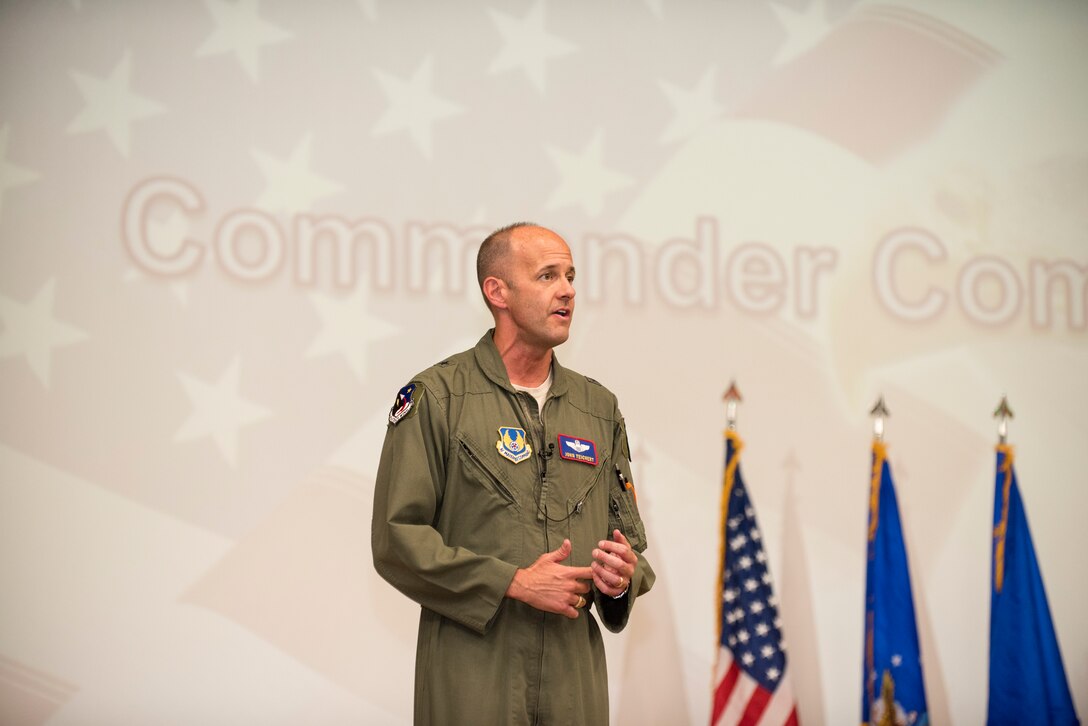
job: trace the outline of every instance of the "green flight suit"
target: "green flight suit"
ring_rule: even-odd
[[[607,678],[602,635],[588,606],[573,620],[503,597],[517,570],[571,539],[573,550],[565,564],[588,567],[597,543],[619,528],[637,552],[646,549],[645,533],[631,490],[625,489],[615,468],[631,479],[629,445],[615,396],[598,383],[564,368],[553,358],[553,381],[539,422],[534,398],[513,388],[489,330],[475,347],[421,372],[403,391],[392,411],[376,480],[372,532],[375,569],[391,584],[421,606],[416,658],[415,723],[463,726],[522,724],[608,724]],[[656,575],[641,554],[627,594],[615,600],[593,588],[587,597],[609,631],[623,630],[637,596],[650,590]],[[526,457],[516,463],[501,453],[502,428],[523,429],[532,454],[508,445],[507,450]]]

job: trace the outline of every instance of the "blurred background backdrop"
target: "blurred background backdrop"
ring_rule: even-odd
[[[417,608],[374,575],[368,550],[373,479],[389,406],[411,374],[473,343],[491,323],[473,278],[475,249],[491,228],[527,218],[554,228],[570,241],[579,271],[574,333],[558,357],[618,393],[631,433],[636,481],[659,580],[622,635],[607,637],[614,722],[628,724],[705,723],[711,701],[725,387],[735,379],[744,397],[739,413],[745,470],[779,596],[802,723],[854,724],[860,715],[870,409],[882,394],[892,414],[886,429],[908,548],[932,721],[981,724],[985,706],[996,405],[1008,394],[1020,480],[1077,709],[1088,712],[1088,626],[1084,618],[1088,449],[1088,85],[1088,6],[1081,2],[774,0],[564,1],[8,0],[0,8],[0,702],[13,722],[40,724],[408,724]]]

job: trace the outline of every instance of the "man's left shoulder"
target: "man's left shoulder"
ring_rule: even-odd
[[[610,411],[618,406],[617,398],[612,391],[596,379],[567,369],[570,375],[568,380],[570,389],[585,400],[591,406]]]
[[[611,393],[607,387],[597,379],[583,374],[577,371],[568,368],[564,370],[574,379],[587,384],[592,387]]]

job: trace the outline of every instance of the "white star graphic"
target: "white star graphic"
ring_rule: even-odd
[[[196,51],[198,58],[228,53],[233,53],[251,80],[256,83],[259,79],[258,52],[262,46],[281,42],[292,37],[290,33],[258,17],[258,0],[237,0],[230,2],[223,0],[204,0],[211,13],[215,27],[210,35]]]
[[[364,425],[353,433],[326,461],[327,465],[346,469],[368,477],[377,469],[381,446],[388,424],[389,408],[379,408],[374,415],[370,417]],[[391,390],[389,400],[391,404],[395,396]]]
[[[307,350],[306,357],[316,357],[336,354],[343,355],[349,367],[360,381],[365,381],[367,352],[372,343],[391,337],[398,332],[399,328],[367,313],[367,302],[363,286],[358,286],[349,297],[334,298],[318,293],[311,294],[310,298],[322,323],[322,328]]]
[[[376,0],[357,0],[360,8],[365,14],[370,21],[377,20],[377,15]]]
[[[251,152],[265,179],[265,188],[255,206],[270,212],[283,212],[291,215],[311,209],[314,202],[342,190],[343,186],[309,170],[311,137],[308,133],[296,146],[287,160],[281,160],[256,149]]]
[[[271,416],[270,410],[243,399],[239,394],[240,374],[240,359],[236,357],[215,384],[208,384],[181,372],[177,374],[194,409],[175,435],[174,440],[178,442],[211,437],[223,457],[232,468],[236,466],[238,433],[240,428]]]
[[[389,107],[372,129],[374,136],[406,129],[417,147],[424,157],[430,159],[432,146],[431,127],[435,121],[462,113],[462,108],[434,94],[432,90],[432,60],[427,56],[409,81],[403,81],[379,69],[372,70],[389,102]]]
[[[129,154],[132,122],[163,113],[165,109],[157,102],[134,93],[131,89],[131,52],[126,50],[121,60],[106,79],[99,79],[74,70],[71,74],[86,104],[84,108],[65,130],[70,134],[83,133],[99,130],[104,130],[114,145],[126,158]]]
[[[662,134],[660,141],[664,144],[682,140],[690,136],[724,113],[724,106],[716,101],[714,97],[717,71],[715,66],[709,66],[692,90],[685,90],[665,81],[661,81],[660,85],[673,111],[673,116],[668,126]]]
[[[771,6],[785,32],[786,36],[773,61],[773,65],[781,65],[798,56],[815,45],[825,36],[832,26],[827,17],[826,0],[811,0],[806,11],[801,12],[771,2]]]
[[[574,45],[556,36],[549,34],[544,28],[544,0],[538,0],[525,18],[520,19],[492,10],[491,17],[503,39],[503,46],[498,55],[492,62],[489,70],[492,74],[513,69],[523,70],[538,92],[543,94],[545,83],[545,69],[547,60],[573,53],[577,49]]]
[[[603,131],[598,130],[586,148],[580,155],[553,148],[548,148],[548,153],[561,175],[561,183],[551,195],[546,205],[549,209],[578,204],[590,215],[598,215],[603,207],[604,197],[610,193],[633,185],[633,178],[605,168],[603,157]]]
[[[56,280],[51,279],[42,286],[29,303],[24,304],[0,295],[0,358],[23,356],[36,376],[47,389],[49,385],[52,352],[54,348],[73,344],[87,338],[86,332],[54,319],[52,312]]]
[[[778,668],[772,667],[766,670],[766,674],[769,680],[773,681],[777,680],[781,673]]]
[[[30,183],[38,179],[40,174],[17,166],[7,161],[7,154],[10,128],[10,124],[5,124],[0,130],[0,214],[2,214],[4,197],[7,190]]]

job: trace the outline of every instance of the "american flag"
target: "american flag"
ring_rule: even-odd
[[[739,465],[739,454],[744,445],[734,431],[726,431],[726,457],[722,507],[723,523],[719,617],[720,647],[715,671],[711,726],[798,724],[795,699],[787,676],[787,659],[778,608],[754,510],[743,482]]]

